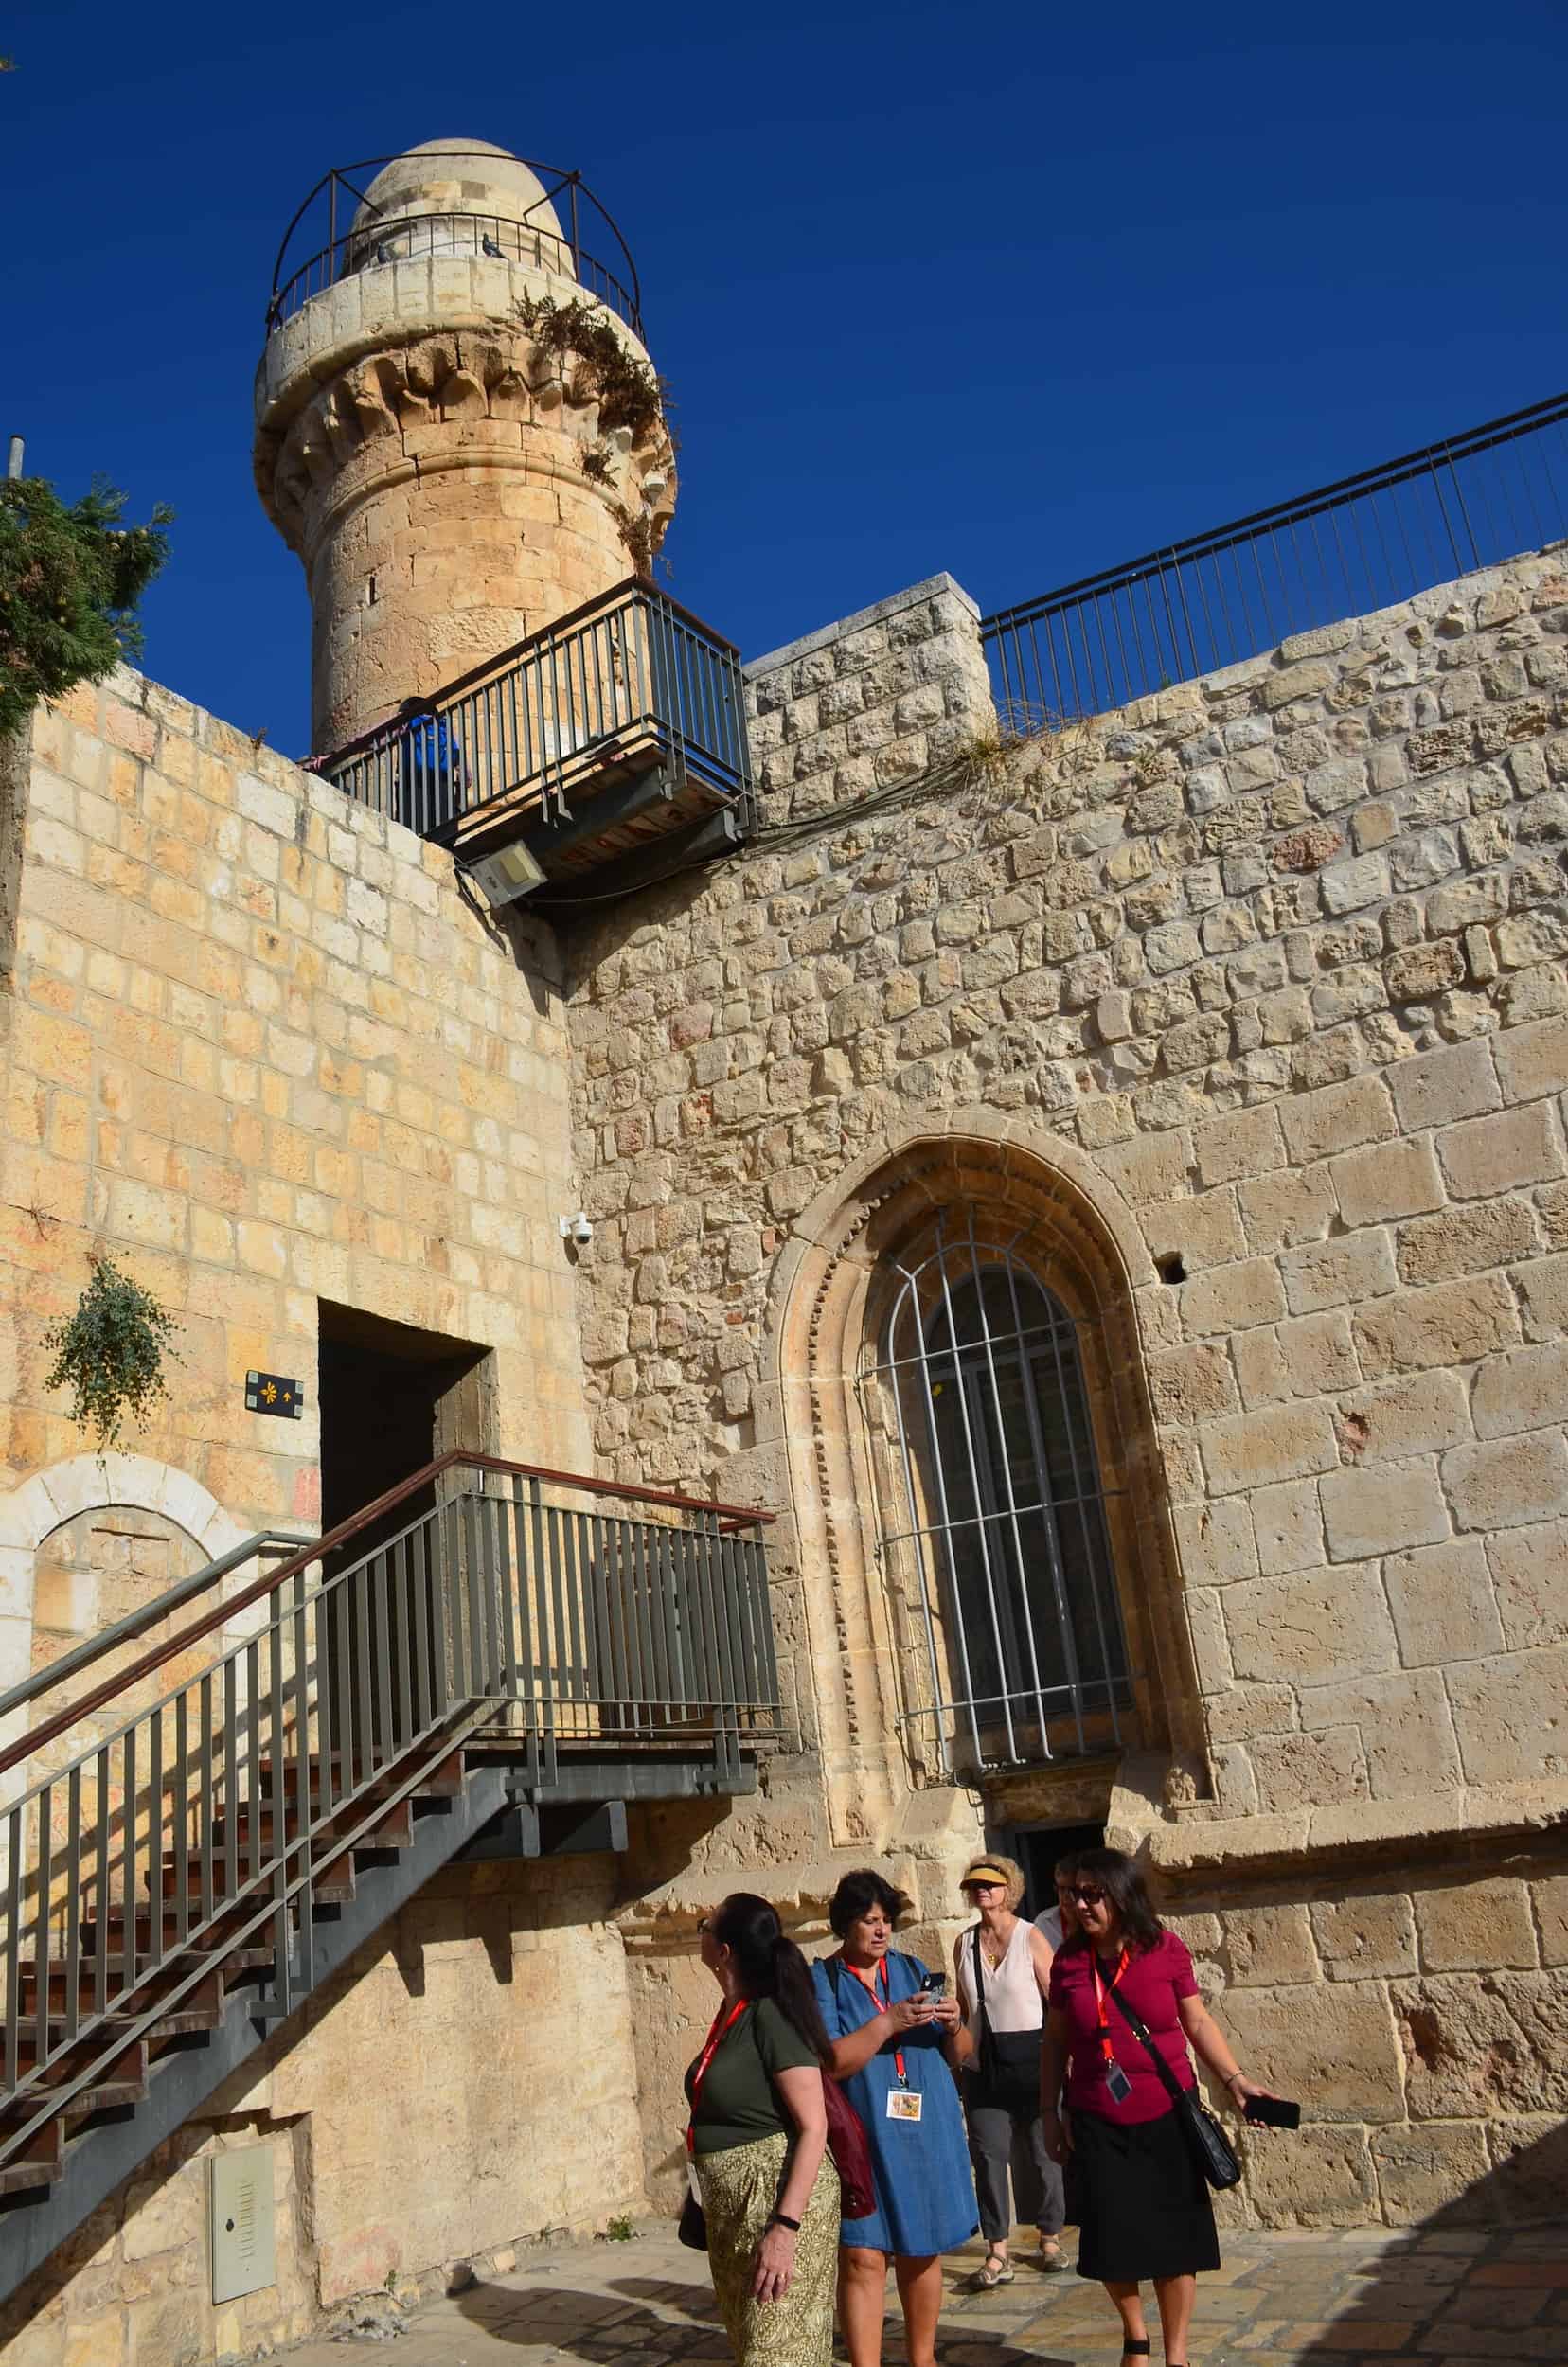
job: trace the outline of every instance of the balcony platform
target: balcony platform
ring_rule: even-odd
[[[449,849],[464,869],[506,854],[534,883],[521,891],[543,905],[579,894],[612,895],[713,855],[751,835],[757,821],[738,651],[653,585],[635,577],[314,765],[346,792]]]

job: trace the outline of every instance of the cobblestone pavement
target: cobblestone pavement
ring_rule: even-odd
[[[1202,2280],[1191,2350],[1195,2367],[1388,2367],[1404,2360],[1429,2367],[1540,2367],[1568,2360],[1568,2227],[1559,2230],[1310,2233],[1227,2236],[1223,2269]],[[704,2264],[660,2228],[627,2243],[577,2244],[531,2252],[515,2271],[423,2307],[395,2342],[373,2348],[353,2340],[314,2341],[289,2354],[289,2367],[345,2367],[353,2358],[384,2358],[398,2367],[645,2367],[647,2362],[722,2361],[730,2356],[713,2309]],[[937,2355],[944,2367],[1117,2367],[1119,2350],[1104,2293],[1069,2273],[1047,2279],[1021,2260],[1015,2283],[988,2295],[963,2289],[979,2257],[979,2247],[953,2256]],[[895,2304],[884,2352],[889,2364],[903,2359]]]

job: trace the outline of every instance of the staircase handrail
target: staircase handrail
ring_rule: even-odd
[[[312,1541],[295,1533],[262,1528],[140,1608],[37,1670],[20,1683],[0,1694],[0,1721],[111,1651],[138,1636],[252,1557],[266,1553],[287,1554]]]
[[[762,1508],[739,1506],[601,1478],[520,1463],[460,1448],[448,1450],[283,1562],[144,1656],[140,1661],[69,1704],[0,1753],[0,1776],[126,1691],[347,1542],[397,1505],[428,1486],[455,1466],[555,1484],[593,1493],[714,1517],[724,1526],[771,1524],[778,1516]]]

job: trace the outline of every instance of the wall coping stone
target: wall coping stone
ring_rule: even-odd
[[[1452,1793],[1351,1803],[1274,1813],[1191,1821],[1155,1827],[1147,1838],[1150,1866],[1167,1877],[1198,1876],[1209,1880],[1242,1871],[1282,1870],[1295,1862],[1331,1854],[1341,1859],[1363,1854],[1375,1862],[1396,1846],[1404,1863],[1431,1855],[1452,1858],[1456,1845],[1560,1832],[1568,1818],[1568,1777],[1552,1777],[1493,1787],[1473,1787]]]
[[[853,614],[758,657],[745,661],[741,671],[746,679],[767,673],[921,602],[942,596],[954,596],[978,623],[980,613],[977,603],[953,577],[944,571]]]

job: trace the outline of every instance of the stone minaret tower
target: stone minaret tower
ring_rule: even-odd
[[[508,151],[479,141],[440,140],[408,151],[380,171],[331,253],[282,292],[258,376],[255,462],[263,505],[306,568],[312,613],[313,748],[324,754],[621,581],[656,548],[674,504],[674,461],[662,417],[619,425],[591,354],[560,350],[536,308],[596,302],[575,274],[573,246],[538,177]],[[598,304],[592,326],[652,381],[647,354],[634,331],[608,304]]]

